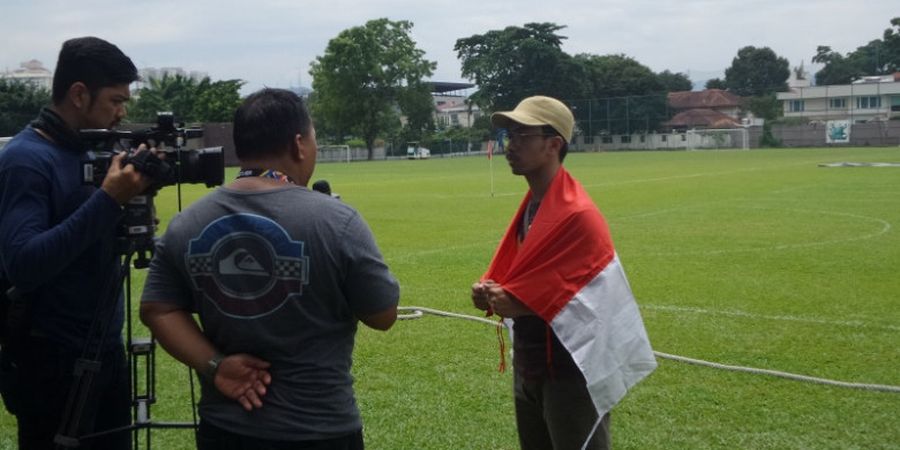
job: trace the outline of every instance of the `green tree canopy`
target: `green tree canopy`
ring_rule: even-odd
[[[171,76],[167,75],[161,78],[149,78],[148,85],[136,91],[129,109],[128,121],[152,123],[156,121],[157,112],[172,111],[178,121],[191,122],[230,122],[233,118],[234,112],[241,102],[239,91],[244,82],[239,80],[212,81],[207,77],[199,81],[179,75]]]
[[[705,89],[714,89],[727,90],[727,85],[723,79],[719,78],[708,79],[705,85]]]
[[[50,104],[50,92],[31,83],[4,78],[0,78],[0,136],[12,136],[16,134],[36,117],[41,108]]]
[[[566,27],[550,23],[529,23],[521,27],[511,26],[501,30],[493,30],[481,35],[475,35],[457,40],[454,48],[462,65],[462,75],[475,83],[479,88],[471,97],[472,101],[484,110],[501,109],[511,109],[523,98],[534,95],[546,95],[561,99],[571,99],[584,98],[588,93],[585,68],[572,57],[561,50],[561,42],[567,38],[556,33]]]
[[[690,91],[693,89],[693,84],[687,75],[683,73],[674,73],[668,70],[664,70],[658,74],[659,79],[667,92]]]
[[[779,56],[768,47],[758,48],[751,46],[746,46],[739,50],[731,65],[725,72],[725,82],[729,91],[742,96],[758,96],[787,90],[787,81],[790,75],[789,62],[784,58]]]
[[[835,51],[829,46],[819,45],[812,61],[823,64],[825,66],[814,75],[818,85],[848,84],[857,78],[869,75],[880,75],[889,74],[900,70],[900,17],[895,17],[890,22],[892,27],[884,30],[883,39],[873,40],[851,52],[843,55]]]
[[[400,112],[407,116],[407,126],[421,129],[428,127],[433,110],[429,88],[422,80],[431,76],[437,64],[424,58],[424,51],[418,48],[409,34],[414,24],[408,21],[393,21],[384,18],[369,21],[364,25],[345,30],[329,41],[324,54],[311,64],[311,73],[315,95],[311,104],[316,119],[325,125],[321,128],[332,134],[339,143],[349,134],[357,135],[365,141],[372,160],[375,140],[380,136],[396,134],[400,127]]]
[[[856,67],[849,59],[834,51],[829,46],[818,46],[817,53],[811,60],[816,63],[824,64],[824,67],[815,74],[816,85],[848,84],[855,78],[863,75],[864,73],[861,68]]]
[[[587,54],[576,55],[576,60],[586,69],[590,83],[590,100],[586,106],[584,101],[574,109],[582,133],[596,135],[605,132],[615,134],[630,134],[637,131],[648,131],[656,128],[658,124],[667,119],[667,108],[666,85],[652,70],[630,57],[620,54],[598,56]]]

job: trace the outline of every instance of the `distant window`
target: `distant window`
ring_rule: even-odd
[[[601,142],[605,144],[611,144],[613,141],[611,136],[602,136],[601,138]]]
[[[454,125],[459,125],[459,119],[458,114],[454,113],[450,115],[451,123]]]
[[[667,142],[667,137],[669,136],[664,134],[662,135],[661,136],[661,141],[663,142]]]
[[[586,144],[590,144],[594,143],[594,136],[585,135],[584,137],[583,135],[583,142]]]
[[[789,112],[800,112],[804,111],[805,105],[805,101],[803,100],[793,100],[789,102]]]
[[[865,97],[857,97],[857,109],[877,109],[881,107],[881,98],[877,96],[869,96]]]
[[[830,108],[835,109],[846,109],[847,105],[846,102],[846,98],[831,98],[830,101]]]
[[[629,135],[622,135],[621,138],[621,143],[631,143],[631,136]]]
[[[645,141],[645,137],[646,139],[645,135],[640,135],[639,138],[640,143],[644,143]]]
[[[900,111],[900,96],[892,96],[891,99],[891,111],[895,112]]]
[[[680,134],[681,140],[682,141],[686,141],[686,134]]]

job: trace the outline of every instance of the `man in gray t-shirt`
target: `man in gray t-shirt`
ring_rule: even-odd
[[[315,131],[302,100],[289,91],[265,89],[250,96],[235,114],[234,133],[236,152],[243,166],[237,180],[205,197],[175,217],[157,246],[142,296],[141,317],[167,351],[202,374],[201,424],[198,436],[198,448],[267,448],[297,442],[317,448],[352,449],[363,448],[360,414],[354,398],[350,371],[357,321],[384,331],[395,322],[399,287],[386,266],[368,227],[356,210],[342,202],[305,189],[316,161]],[[190,313],[197,313],[202,331]]]

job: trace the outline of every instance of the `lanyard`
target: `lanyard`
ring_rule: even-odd
[[[284,183],[295,184],[293,179],[289,176],[279,171],[272,169],[264,169],[254,168],[246,169],[242,168],[237,175],[237,179],[251,177],[260,177],[273,179]]]

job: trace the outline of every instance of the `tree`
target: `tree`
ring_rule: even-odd
[[[714,89],[727,90],[727,85],[723,79],[719,78],[708,79],[705,85],[705,89]]]
[[[194,121],[207,122],[232,122],[236,109],[241,105],[240,89],[245,82],[237,79],[227,80],[221,80],[213,82],[207,77],[199,83],[198,90],[193,109]]]
[[[848,84],[854,79],[864,74],[860,69],[856,68],[849,59],[845,58],[839,53],[834,51],[829,46],[817,46],[817,53],[811,60],[816,63],[824,64],[824,67],[815,74],[816,85]]]
[[[691,91],[693,88],[693,84],[687,75],[682,73],[674,73],[667,70],[665,70],[657,75],[665,90],[668,92]]]
[[[523,98],[539,94],[564,99],[580,99],[587,94],[586,74],[583,66],[561,50],[561,42],[567,38],[556,33],[566,27],[550,23],[529,23],[521,27],[511,26],[501,30],[493,30],[481,35],[475,35],[457,40],[454,48],[462,65],[462,75],[475,83],[479,88],[470,98],[483,110],[502,109],[511,109]]]
[[[758,96],[787,90],[787,80],[790,75],[789,63],[786,59],[778,56],[769,47],[757,48],[750,45],[739,50],[731,65],[725,72],[725,82],[729,91],[742,96]]]
[[[596,99],[584,107],[575,108],[575,114],[582,132],[595,135],[600,134],[601,130],[614,134],[630,134],[637,130],[649,131],[656,128],[659,123],[667,119],[667,106],[666,87],[660,79],[652,70],[630,57],[620,54],[599,56],[587,54],[576,55],[576,60],[584,66],[590,82],[589,98]]]
[[[437,63],[424,59],[424,51],[418,48],[409,34],[414,24],[408,21],[393,21],[384,18],[368,21],[365,25],[347,29],[329,41],[324,55],[318,56],[311,66],[315,99],[311,106],[316,117],[327,124],[325,128],[333,132],[338,142],[342,142],[347,133],[358,135],[366,142],[369,160],[373,158],[375,139],[381,135],[394,134],[400,127],[399,113],[404,113],[410,126],[425,128],[433,111],[430,92],[423,79],[432,75]]]
[[[815,74],[816,83],[820,85],[841,84],[847,84],[860,77],[868,75],[879,75],[890,74],[900,70],[900,17],[895,17],[890,22],[892,27],[884,30],[882,39],[873,40],[844,56],[827,46],[818,46],[813,61],[825,65],[822,69]]]
[[[157,113],[163,111],[171,111],[178,121],[193,122],[227,122],[233,119],[234,112],[240,104],[239,89],[245,82],[237,80],[212,81],[207,77],[199,81],[180,75],[171,76],[167,75],[161,78],[150,78],[147,86],[138,90],[129,109],[129,122],[156,122]]]
[[[16,134],[37,116],[42,107],[50,104],[51,97],[50,92],[31,83],[4,78],[0,78],[0,136],[11,136]]]
[[[890,21],[891,27],[885,30],[883,34],[883,40],[884,44],[882,56],[886,62],[885,68],[888,73],[900,71],[900,17],[895,17]]]

